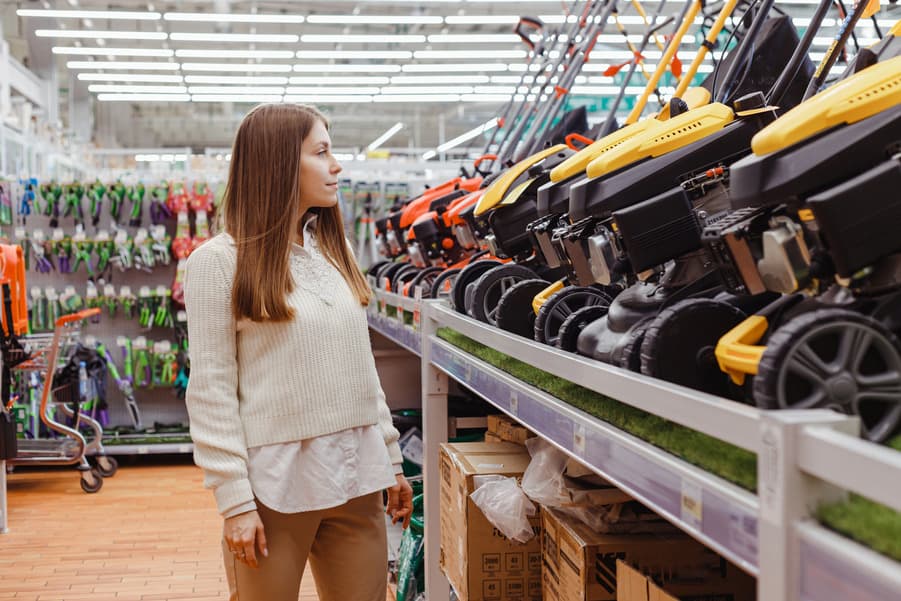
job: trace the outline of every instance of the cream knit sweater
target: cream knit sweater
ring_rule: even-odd
[[[220,514],[254,499],[247,471],[248,448],[305,439],[360,426],[379,424],[393,464],[402,463],[398,439],[376,371],[365,313],[342,276],[318,251],[293,245],[290,264],[296,287],[287,300],[296,313],[294,321],[282,323],[257,323],[233,319],[230,302],[237,255],[233,240],[226,234],[217,235],[191,254],[186,266],[185,290],[190,346],[191,370],[186,399],[196,464],[204,470],[206,487],[214,489]],[[313,238],[306,246],[316,245]]]

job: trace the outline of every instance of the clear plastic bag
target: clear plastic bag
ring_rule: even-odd
[[[640,505],[631,500],[630,496],[611,485],[587,488],[566,476],[568,456],[543,438],[533,438],[525,442],[531,456],[531,461],[522,478],[522,489],[529,498],[545,506],[554,508],[580,521],[595,531],[609,533],[653,531],[657,527],[649,525],[645,516],[639,511]]]
[[[537,511],[535,506],[526,495],[513,477],[495,476],[483,480],[470,497],[494,526],[509,539],[522,543],[528,542],[535,535],[528,518],[535,515]]]

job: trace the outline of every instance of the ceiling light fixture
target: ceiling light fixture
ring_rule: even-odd
[[[403,95],[428,93],[429,94],[454,94],[473,93],[473,88],[469,86],[447,86],[443,87],[433,86],[426,87],[418,86],[390,86],[381,88],[381,94],[399,94]]]
[[[184,80],[181,75],[134,74],[116,74],[94,73],[79,73],[76,78],[81,81],[92,81],[148,83],[180,83]]]
[[[303,43],[395,43],[399,44],[404,43],[424,43],[427,37],[423,35],[384,35],[362,34],[335,35],[327,34],[307,34],[301,36],[300,41]]]
[[[282,95],[248,94],[246,95],[238,94],[205,94],[201,95],[192,95],[190,98],[192,102],[222,102],[245,103],[281,103],[283,98]]]
[[[221,23],[226,22],[249,23],[280,23],[293,24],[304,23],[305,17],[301,15],[273,14],[209,13],[192,13],[168,12],[163,15],[163,19],[167,21],[196,22],[208,22]]]
[[[372,24],[387,24],[391,25],[400,24],[443,24],[444,18],[440,16],[409,16],[389,15],[385,16],[371,15],[309,15],[307,18],[307,23],[348,25],[355,24],[369,25]]]
[[[138,85],[97,84],[96,84],[92,84],[88,86],[88,90],[93,93],[139,93],[162,94],[185,94],[186,90],[185,86]]]
[[[301,50],[296,53],[297,58],[302,59],[388,59],[396,60],[399,59],[412,59],[413,53],[409,51],[346,51],[326,50],[322,51],[306,50]]]
[[[103,56],[156,57],[173,57],[174,51],[166,49],[142,48],[117,48],[105,47],[101,48],[85,47],[53,47],[51,50],[53,54],[64,55]]]
[[[440,153],[444,152],[460,145],[498,126],[499,118],[494,118],[479,126],[443,144],[439,145],[435,150]]]
[[[117,11],[75,10],[33,9],[20,9],[16,11],[17,16],[28,17],[68,18],[81,19],[128,20],[159,20],[161,16],[160,12]]]
[[[404,124],[402,122],[398,122],[367,146],[367,150],[370,151],[377,149],[379,147],[403,128]]]
[[[295,43],[299,41],[299,36],[295,34],[254,34],[232,33],[183,33],[175,32],[168,35],[170,39],[176,41],[203,42],[249,42],[286,43]]]
[[[503,63],[473,63],[469,64],[461,63],[448,63],[446,64],[434,63],[432,64],[406,64],[402,66],[402,71],[410,73],[421,72],[466,72],[470,73],[482,71],[497,72],[508,71],[508,65]]]
[[[175,51],[175,55],[180,58],[228,58],[251,59],[257,58],[264,59],[290,59],[294,57],[294,52],[290,50],[229,50],[213,49],[209,50],[187,49],[179,49]]]
[[[384,85],[389,84],[391,80],[385,76],[348,76],[344,77],[338,76],[292,76],[288,82],[293,85]]]
[[[412,85],[457,84],[483,84],[488,83],[492,78],[486,75],[449,75],[427,76],[414,76],[392,76],[390,82],[393,85]],[[515,76],[509,76],[514,78],[518,83],[519,79]]]
[[[413,57],[417,59],[487,59],[495,58],[516,59],[522,59],[527,56],[527,52],[523,50],[423,50],[413,52]]]
[[[434,34],[428,36],[428,43],[516,43],[520,41],[520,37],[515,34]]]
[[[294,103],[336,104],[346,104],[351,103],[355,104],[364,103],[371,103],[373,100],[372,96],[366,95],[330,95],[308,94],[303,94],[299,95],[287,95],[283,98],[285,102]]]
[[[291,65],[284,64],[264,64],[242,63],[184,63],[181,67],[183,71],[194,71],[239,72],[291,72]]]
[[[114,39],[147,40],[163,40],[167,39],[168,34],[164,32],[122,31],[100,30],[85,30],[39,29],[34,32],[37,37],[60,38]]]
[[[191,101],[191,97],[186,94],[134,94],[102,93],[97,95],[97,99],[104,102],[115,101],[129,101],[133,102],[148,101],[185,102]]]
[[[296,64],[292,67],[295,72],[315,73],[356,72],[373,73],[377,72],[382,73],[393,73],[401,71],[401,66],[394,64]]]
[[[188,75],[184,77],[185,83],[192,84],[247,84],[270,85],[286,85],[288,82],[288,77],[280,76],[227,76],[217,75],[213,76],[201,75]]]
[[[371,95],[379,93],[379,87],[361,87],[357,86],[351,87],[320,87],[306,86],[304,87],[288,87],[285,93],[288,95],[301,95],[318,94],[334,96],[353,95],[361,94],[362,95]]]
[[[179,69],[179,64],[172,62],[111,61],[69,61],[66,66],[71,69],[88,69],[92,70],[101,69],[134,70],[166,70],[173,71]]]
[[[384,95],[374,96],[374,102],[379,103],[417,102],[455,102],[459,101],[459,95],[455,94],[421,94],[417,95],[411,94],[392,94]]]
[[[264,86],[191,86],[188,91],[191,95],[203,95],[207,94],[220,95],[234,94],[239,95],[253,94],[262,95],[284,95],[284,87]]]

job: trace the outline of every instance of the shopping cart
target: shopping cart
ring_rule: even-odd
[[[97,492],[102,486],[104,477],[112,476],[116,472],[117,464],[114,458],[106,456],[102,444],[102,425],[96,420],[79,410],[79,393],[77,385],[55,386],[54,377],[62,352],[75,344],[79,337],[81,324],[88,318],[100,313],[100,308],[91,308],[57,319],[53,333],[20,337],[16,346],[5,350],[13,372],[38,372],[42,378],[39,412],[39,420],[46,428],[46,437],[17,440],[17,457],[7,460],[8,465],[76,465],[80,473],[82,489],[88,493]],[[96,466],[92,467],[88,461],[87,456],[96,456]],[[59,420],[69,418],[70,426]],[[89,439],[82,431],[90,431]]]

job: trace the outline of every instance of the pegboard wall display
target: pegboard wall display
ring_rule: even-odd
[[[94,306],[102,311],[82,325],[81,344],[97,352],[102,361],[97,375],[92,373],[90,397],[81,409],[90,413],[104,426],[104,445],[115,455],[117,443],[147,453],[145,444],[190,442],[184,396],[188,374],[186,317],[183,308],[183,277],[185,261],[190,252],[212,235],[211,225],[217,204],[216,194],[204,181],[110,182],[99,181],[56,183],[29,179],[0,182],[0,235],[6,242],[21,245],[25,259],[30,333],[52,332],[55,318]],[[20,430],[24,436],[41,436],[29,382],[14,382],[20,418],[25,422]],[[102,382],[102,362],[106,363],[107,378]]]

